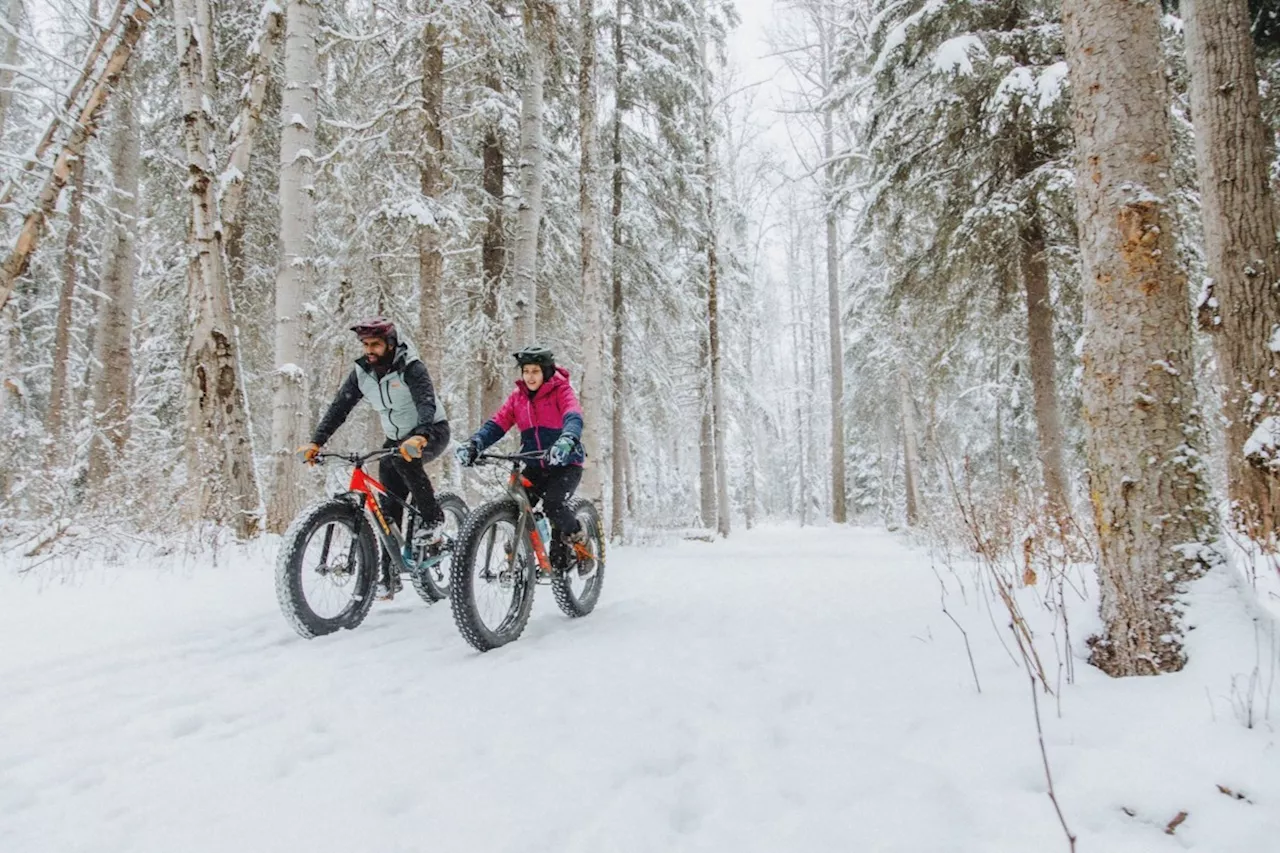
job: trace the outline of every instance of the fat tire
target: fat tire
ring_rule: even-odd
[[[516,617],[512,625],[502,633],[495,632],[484,625],[477,612],[472,575],[477,550],[485,532],[494,524],[506,521],[517,527],[519,523],[520,510],[516,502],[508,498],[500,498],[482,505],[469,515],[456,545],[451,567],[450,600],[454,621],[463,637],[477,651],[486,652],[517,640],[527,625],[536,587],[536,567],[531,557],[526,559],[524,567],[524,593],[516,609]],[[528,545],[520,541],[516,547],[523,551]]]
[[[576,575],[576,567],[555,569],[550,584],[556,602],[562,612],[571,618],[580,618],[591,613],[598,602],[604,577],[605,563],[605,542],[599,516],[594,506],[589,500],[578,498],[569,503],[568,508],[588,527],[587,536],[594,541],[597,563],[595,574],[588,578],[588,584],[581,599],[575,594],[572,585]]]
[[[433,604],[449,597],[452,586],[452,557],[450,557],[449,584],[443,588],[430,576],[430,572],[410,572],[412,586],[421,598],[428,604]],[[469,510],[464,500],[456,494],[444,493],[437,496],[437,503],[445,514],[454,514],[458,521],[458,530],[461,531],[465,525]],[[455,541],[455,555],[457,546]]]
[[[349,502],[341,499],[331,499],[318,504],[300,514],[291,524],[283,535],[276,565],[276,594],[283,614],[300,636],[308,639],[332,633],[341,629],[352,629],[361,624],[372,606],[378,565],[378,552],[363,513]],[[354,531],[360,564],[357,570],[353,602],[344,612],[333,618],[325,618],[316,614],[307,602],[302,590],[302,561],[308,542],[316,531],[333,522],[342,523]]]

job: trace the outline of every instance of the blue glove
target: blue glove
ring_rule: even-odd
[[[469,467],[475,464],[480,452],[479,444],[472,438],[458,445],[455,451],[455,456],[459,464],[464,467]]]
[[[576,449],[576,443],[573,437],[562,435],[552,446],[548,454],[548,461],[551,466],[561,466],[566,465]]]

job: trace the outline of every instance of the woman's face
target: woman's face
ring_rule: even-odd
[[[530,391],[535,391],[544,383],[544,379],[541,366],[534,364],[527,364],[522,366],[522,379]]]

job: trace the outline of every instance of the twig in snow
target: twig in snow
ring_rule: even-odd
[[[1037,733],[1048,789],[1048,795],[1053,805],[1068,840],[1070,853],[1075,853],[1076,845],[1076,837],[1070,830],[1066,822],[1056,795],[1043,734],[1035,677],[1028,671],[1030,688],[1032,694]],[[1134,814],[1125,808],[1126,813],[1131,816]]]

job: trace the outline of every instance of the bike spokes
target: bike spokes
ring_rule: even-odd
[[[322,619],[335,618],[347,610],[356,594],[357,544],[355,532],[341,522],[335,521],[324,525],[322,536],[312,536],[302,556],[300,578],[303,596],[313,612]]]

